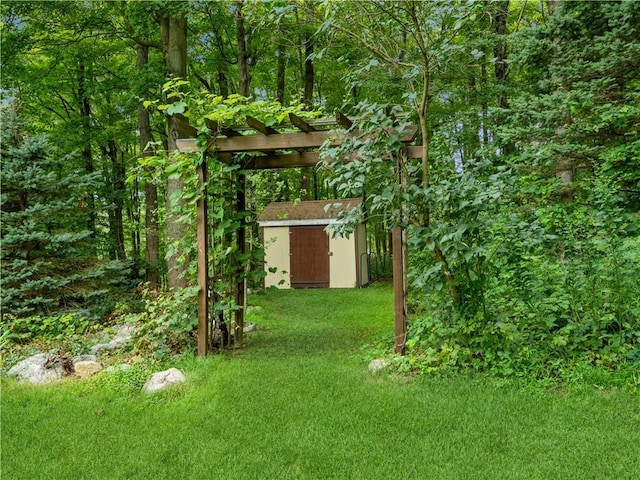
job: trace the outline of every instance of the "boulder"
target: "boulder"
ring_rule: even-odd
[[[133,325],[117,325],[113,327],[116,332],[114,338],[110,341],[106,343],[102,343],[95,345],[90,349],[93,354],[98,354],[102,351],[107,350],[107,351],[120,349],[121,348],[132,340],[134,333],[137,331],[137,327]]]
[[[155,373],[145,384],[142,390],[147,393],[151,393],[163,390],[186,381],[186,378],[182,372],[176,368],[171,368],[167,370]]]
[[[391,365],[390,361],[384,358],[378,358],[371,361],[368,366],[370,372],[374,373],[378,373],[387,368]]]
[[[52,362],[56,356],[44,353],[40,353],[29,357],[19,362],[8,371],[8,375],[15,376],[20,381],[26,381],[35,384],[46,384],[60,379],[65,376],[64,365],[60,362]]]
[[[125,338],[131,339],[134,334],[139,330],[138,326],[131,324],[122,324],[120,325],[116,325],[112,328],[116,330],[116,337]]]
[[[97,356],[95,355],[78,355],[72,359],[72,363],[74,366],[79,362],[87,361],[91,361],[96,362],[97,360]]]
[[[96,361],[88,360],[83,361],[79,361],[74,364],[75,375],[80,378],[87,378],[92,376],[103,369],[102,365]]]
[[[126,342],[121,339],[116,338],[109,342],[99,344],[92,346],[90,350],[96,355],[103,351],[117,350],[123,346]]]
[[[245,322],[243,329],[243,333],[250,333],[254,332],[258,330],[258,324],[253,322],[247,322],[246,324]]]

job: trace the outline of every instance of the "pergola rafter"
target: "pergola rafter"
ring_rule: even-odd
[[[223,127],[212,121],[206,119],[206,126],[218,136],[209,136],[207,153],[215,154],[219,160],[230,165],[236,155],[245,153],[243,166],[244,170],[277,169],[316,166],[320,160],[318,150],[327,140],[332,145],[339,145],[348,134],[347,130],[352,127],[353,121],[338,111],[335,121],[322,121],[310,123],[293,114],[289,115],[291,125],[280,131],[276,127],[268,126],[254,117],[246,116],[247,127],[258,134],[245,134],[238,128]],[[200,290],[198,298],[198,355],[205,355],[208,351],[209,316],[208,295],[208,237],[207,198],[206,193],[200,196],[197,207],[198,283]],[[404,231],[397,227],[393,231],[393,252],[395,340],[395,353],[404,353],[406,334],[406,271],[407,267],[406,236]],[[408,158],[422,158],[422,147],[409,145],[417,137],[418,127],[412,126],[404,130],[401,140],[404,145],[403,152]],[[243,306],[245,295],[245,285],[238,281],[236,301],[239,308],[236,313],[235,339],[238,343],[242,341],[244,318]],[[182,152],[200,152],[195,139],[176,139],[178,150]],[[203,186],[207,180],[206,153],[197,173]],[[238,209],[245,209],[245,189],[240,189],[236,203]],[[237,236],[238,246],[242,251],[245,247],[244,227],[240,227]],[[351,159],[341,159],[343,163],[358,157],[354,154]],[[402,173],[398,171],[398,181],[402,183]]]

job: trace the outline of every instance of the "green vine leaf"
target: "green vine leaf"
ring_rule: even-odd
[[[173,103],[166,108],[166,113],[169,115],[184,114],[187,108],[187,103],[183,101]]]

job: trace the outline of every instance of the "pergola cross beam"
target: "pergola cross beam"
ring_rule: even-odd
[[[280,132],[271,127],[267,125],[255,118],[247,115],[246,117],[247,125],[253,129],[264,135],[276,135],[280,133]]]
[[[293,113],[289,113],[289,117],[291,124],[303,132],[308,133],[313,132],[311,131],[316,131],[316,128],[311,125]]]

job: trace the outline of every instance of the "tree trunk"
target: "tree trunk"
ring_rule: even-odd
[[[146,255],[145,277],[150,289],[156,290],[160,287],[159,264],[158,210],[158,196],[157,187],[153,181],[147,180],[145,184],[145,233]],[[141,156],[146,157],[152,156],[154,152],[149,144],[153,141],[149,113],[140,103],[138,106],[138,120],[139,140]],[[145,69],[148,62],[148,57],[149,51],[147,46],[137,45],[137,67],[139,71]],[[150,170],[147,166],[147,174],[151,174]]]
[[[126,185],[125,181],[126,177],[125,167],[118,154],[118,149],[114,139],[109,139],[106,147],[102,148],[104,155],[110,159],[111,163],[111,167],[110,190],[109,195],[111,202],[108,213],[109,218],[110,234],[112,246],[111,245],[111,259],[126,260],[125,247],[123,214],[124,208],[124,200],[126,193]]]
[[[127,207],[127,214],[132,226],[130,235],[132,246],[131,256],[136,266],[136,278],[138,273],[138,269],[141,263],[141,255],[141,232],[140,230],[141,226],[140,221],[141,217],[140,212],[140,197],[139,182],[137,178],[135,180]],[[124,152],[122,152],[123,157],[121,161],[124,163]],[[127,152],[131,157],[131,152]]]
[[[91,107],[87,92],[87,74],[84,59],[79,59],[78,68],[78,89],[79,111],[81,118],[83,147],[82,148],[82,156],[84,159],[86,174],[93,174],[95,170],[91,141]],[[96,212],[95,199],[92,191],[90,192],[86,201],[88,208],[88,214],[87,227],[90,232],[90,238],[96,239]]]
[[[480,147],[482,139],[477,133],[469,137],[465,137],[461,142],[460,147],[463,152],[463,157],[461,161],[461,167],[464,167],[466,160],[472,156]],[[470,69],[469,73],[467,103],[469,105],[477,105],[480,103],[481,93],[479,90],[475,69]],[[475,132],[482,132],[482,117],[478,115],[470,122],[473,122]]]
[[[313,6],[310,2],[305,4],[307,9],[306,18],[304,45],[304,85],[303,102],[306,110],[312,110],[313,106],[313,94],[315,74],[313,61],[311,57],[314,51],[313,38],[312,40],[311,26],[313,19]],[[315,170],[311,167],[305,167],[301,169],[301,185],[305,193],[302,199],[307,200],[313,199],[314,195],[312,183]]]
[[[564,0],[549,0],[547,1],[548,13],[550,15],[554,15],[558,14],[563,7],[564,5]]]
[[[162,18],[160,24],[165,66],[169,74],[182,78],[187,78],[187,19],[170,17]],[[187,226],[178,219],[184,211],[186,204],[180,194],[185,190],[185,182],[183,178],[168,179],[167,186],[166,202],[167,218],[166,223],[168,244],[179,248],[185,237]],[[174,248],[174,252],[167,257],[168,267],[167,285],[171,289],[183,288],[187,286],[186,270],[189,260],[187,259],[179,260],[182,255]],[[189,138],[192,132],[187,119],[180,114],[169,116],[167,120],[168,138],[168,151],[170,156],[177,149],[176,140],[180,138]]]
[[[430,177],[429,150],[430,144],[429,113],[430,76],[429,67],[429,63],[426,58],[424,64],[422,97],[420,103],[417,107],[417,111],[422,139],[422,159],[421,170],[422,188],[427,189],[430,185]],[[429,227],[430,217],[429,207],[425,206],[423,210],[423,215],[422,222],[425,227]]]
[[[314,49],[312,34],[310,30],[313,17],[312,4],[307,5],[306,29],[304,43],[304,52],[305,56],[304,71],[304,102],[306,109],[311,110],[313,107],[313,96],[314,78],[315,74],[313,61],[311,57],[313,55]]]
[[[249,58],[247,50],[247,45],[243,10],[244,4],[244,0],[236,0],[235,21],[236,19],[237,35],[238,53],[237,57],[238,61],[239,83],[239,94],[246,97],[250,96],[250,84],[251,78],[249,68]]]
[[[227,79],[225,73],[221,71],[219,71],[217,75],[217,81],[219,89],[220,94],[223,98],[227,98],[229,94],[229,88]]]
[[[492,17],[492,25],[496,38],[494,45],[494,55],[495,59],[494,66],[496,80],[498,87],[498,107],[507,109],[508,105],[507,93],[505,89],[509,74],[507,62],[507,44],[506,40],[507,30],[507,17],[509,5],[509,0],[499,0],[495,5],[494,15]]]
[[[486,55],[484,55],[481,61],[480,76],[480,80],[481,86],[480,90],[482,115],[482,142],[484,146],[487,146],[489,142],[489,130],[488,128],[489,114],[487,88],[487,83]]]
[[[507,19],[509,4],[509,0],[500,0],[495,4],[495,8],[492,18],[492,25],[496,38],[494,45],[494,55],[495,59],[494,68],[498,93],[497,104],[499,111],[496,121],[497,126],[501,123],[504,110],[509,108],[507,89],[509,74],[509,70],[507,61],[508,57],[507,37]],[[514,152],[515,148],[513,142],[507,142],[503,147],[503,153],[507,155]]]
[[[563,202],[572,202],[574,197],[573,187],[574,173],[574,167],[572,159],[564,154],[557,154],[556,169],[555,174],[561,184],[559,192],[560,198]],[[564,14],[564,0],[548,0],[548,10],[550,16],[559,16]],[[561,123],[556,126],[555,130],[556,142],[561,144],[565,143],[566,129]],[[562,87],[564,80],[560,74],[557,73],[552,76],[552,81],[557,87],[557,91],[563,91]],[[565,122],[569,125],[571,114],[567,109],[565,112]],[[559,45],[561,41],[559,38],[554,38],[554,44]]]
[[[279,41],[277,48],[277,55],[278,59],[277,61],[276,84],[276,98],[280,104],[284,105],[285,99],[285,89],[286,67],[286,47],[284,41]],[[279,34],[283,35],[282,30]]]

